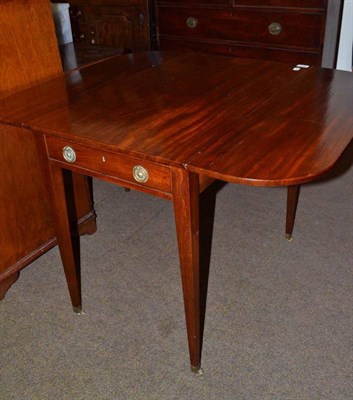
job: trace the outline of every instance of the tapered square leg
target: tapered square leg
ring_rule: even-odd
[[[37,135],[36,139],[38,150],[38,155],[40,159],[44,178],[45,185],[50,204],[52,208],[52,213],[54,225],[67,283],[73,308],[76,313],[82,312],[81,289],[79,249],[75,247],[74,243],[78,243],[79,239],[77,229],[76,216],[72,216],[75,220],[72,226],[69,212],[62,168],[52,163],[49,163],[46,154],[45,138]],[[72,198],[72,203],[74,203],[74,198]]]
[[[199,180],[198,175],[193,174],[181,168],[176,168],[172,170],[172,190],[175,219],[178,241],[181,272],[186,320],[189,349],[190,358],[192,371],[200,374],[201,356],[200,308],[199,249]]]
[[[292,240],[292,236],[294,225],[300,190],[300,185],[296,185],[292,186],[288,186],[287,191],[287,202],[286,225],[286,237],[288,241]]]
[[[53,208],[53,214],[56,230],[57,239],[60,252],[65,273],[67,283],[73,308],[76,313],[80,313],[82,310],[81,291],[80,266],[78,249],[74,248],[73,240],[79,240],[78,235],[73,236],[72,233],[68,211],[63,176],[63,171],[61,168],[51,165],[52,189],[54,197]]]

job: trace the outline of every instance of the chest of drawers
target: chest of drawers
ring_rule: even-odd
[[[323,49],[328,4],[327,0],[232,0],[157,0],[155,7],[159,46],[161,49],[194,50],[226,54],[241,57],[258,58],[314,65],[321,64]]]

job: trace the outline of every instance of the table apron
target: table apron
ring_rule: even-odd
[[[46,137],[47,151],[50,162],[61,168],[70,170],[81,174],[99,178],[115,184],[145,192],[162,198],[171,199],[171,167],[137,158],[99,149],[65,140],[52,137]],[[74,160],[68,162],[64,157],[64,149],[69,147],[74,153]],[[134,174],[134,168],[143,173],[141,177],[135,172]]]

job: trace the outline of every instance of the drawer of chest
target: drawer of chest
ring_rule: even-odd
[[[157,0],[157,5],[162,5],[164,4],[181,6],[179,5],[193,5],[208,6],[212,5],[217,6],[229,6],[233,0]]]
[[[319,66],[321,62],[321,58],[319,50],[315,52],[303,49],[299,50],[292,50],[280,48],[276,48],[271,46],[245,46],[240,44],[234,43],[229,44],[228,42],[218,43],[208,42],[206,41],[200,42],[196,40],[192,40],[169,36],[164,36],[160,38],[160,47],[162,50],[166,49],[170,50],[183,51],[189,50],[207,53],[222,54],[245,58],[252,58],[283,62],[291,64],[303,64]]]
[[[177,7],[164,7],[160,6],[158,11],[159,35],[178,36],[187,37],[193,39],[207,39],[239,42],[246,43],[256,43],[276,45],[284,47],[306,48],[315,49],[320,48],[322,40],[321,36],[324,17],[322,13],[313,13],[260,10],[248,10],[237,8],[220,10],[189,7],[185,8]]]
[[[140,186],[143,186],[161,191],[170,193],[171,189],[170,167],[149,161],[142,160],[132,157],[92,148],[88,146],[76,144],[62,139],[48,137],[46,140],[50,159],[58,161],[67,165],[68,169],[81,170],[82,173],[88,175],[92,172],[96,175],[108,176]]]
[[[235,6],[240,6],[251,7],[255,6],[260,7],[277,7],[282,8],[286,7],[299,8],[324,9],[326,4],[326,0],[231,0],[234,7]]]

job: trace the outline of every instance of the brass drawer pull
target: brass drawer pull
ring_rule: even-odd
[[[274,22],[268,26],[268,30],[271,35],[279,35],[282,31],[282,27],[280,23]]]
[[[188,27],[192,29],[196,28],[197,24],[198,24],[198,20],[197,19],[193,17],[189,17],[188,19],[187,17],[186,23]]]
[[[134,166],[132,172],[133,172],[133,176],[136,181],[140,183],[145,183],[147,182],[149,177],[148,172],[145,168],[139,165],[135,165],[137,166]]]
[[[65,146],[63,149],[63,156],[66,161],[70,163],[74,163],[76,160],[76,154],[74,150],[69,146]]]

